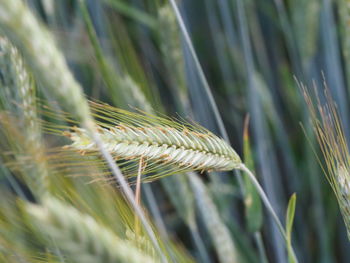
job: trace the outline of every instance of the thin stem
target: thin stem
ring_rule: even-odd
[[[140,205],[141,191],[141,180],[142,172],[144,168],[144,164],[143,157],[142,155],[139,161],[139,164],[137,178],[135,194],[135,198],[138,205]]]
[[[94,123],[84,123],[84,125],[90,132],[93,139],[100,151],[103,157],[105,158],[112,173],[120,185],[127,199],[136,213],[140,219],[143,225],[145,230],[154,246],[160,257],[161,262],[168,262],[160,247],[157,239],[152,227],[148,221],[143,211],[136,201],[133,192],[110,154],[105,148],[102,141],[99,136],[97,132],[95,132],[95,127]]]
[[[267,196],[254,175],[243,163],[239,169],[246,173],[247,174],[257,190],[264,204],[274,220],[281,234],[285,241],[286,247],[287,245],[287,236],[284,228],[273,208]],[[294,261],[294,262],[298,262],[293,248],[291,247],[292,256]]]
[[[203,70],[195,51],[194,47],[193,46],[192,41],[186,28],[185,24],[178,8],[175,2],[175,0],[169,0],[170,3],[173,9],[185,41],[188,47],[194,61],[196,69],[197,69],[199,76],[201,82],[207,95],[212,109],[218,125],[221,135],[225,141],[229,143],[229,138],[224,125],[223,121],[221,117],[216,103]]]
[[[284,228],[278,217],[273,208],[268,198],[263,189],[260,185],[253,173],[243,164],[241,164],[243,165],[239,168],[248,175],[250,179],[253,183],[257,190],[263,202],[268,210],[272,216],[280,231],[285,240],[287,237]]]
[[[208,254],[202,239],[198,231],[198,229],[196,224],[195,222],[188,225],[193,239],[194,244],[196,247],[198,251],[199,257],[201,261],[200,262],[206,263],[210,263],[209,255]]]
[[[268,263],[268,261],[265,248],[263,242],[260,231],[258,231],[254,233],[254,236],[258,249],[261,261],[261,263]]]
[[[141,207],[141,179],[143,167],[143,157],[141,157],[139,161],[139,164],[137,177],[135,194],[135,198],[137,205]],[[138,237],[139,234],[139,219],[137,215],[135,215],[135,232]]]
[[[169,237],[167,233],[166,227],[161,214],[155,198],[154,194],[150,185],[152,184],[144,184],[143,187],[144,194],[148,205],[150,209],[152,216],[157,227],[157,229],[159,233],[164,240],[169,240]]]

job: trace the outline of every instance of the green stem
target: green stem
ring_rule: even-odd
[[[274,220],[283,238],[284,238],[287,249],[289,249],[288,246],[288,242],[287,235],[283,226],[279,219],[270,202],[262,187],[261,186],[252,172],[251,172],[243,163],[239,169],[246,173],[247,174],[257,190],[264,204]],[[294,250],[290,245],[293,261],[297,263],[298,261],[295,254]]]
[[[258,249],[261,261],[261,263],[267,263],[269,262],[267,258],[266,251],[265,247],[264,246],[260,231],[258,231],[254,233],[254,236]]]
[[[222,119],[218,108],[208,82],[205,76],[204,72],[197,55],[193,45],[192,41],[177,5],[175,0],[169,0],[170,3],[174,11],[176,17],[185,42],[188,47],[198,73],[200,81],[201,81],[207,96],[209,100],[209,103],[212,109],[220,131],[221,135],[225,141],[229,143],[229,138],[227,133]]]

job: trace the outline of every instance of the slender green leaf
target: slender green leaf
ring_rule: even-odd
[[[122,14],[139,22],[153,29],[157,28],[156,27],[156,19],[154,18],[150,15],[140,10],[135,8],[129,4],[124,3],[123,1],[117,0],[104,0],[104,3],[109,6],[117,10]]]
[[[259,231],[262,225],[263,221],[263,217],[261,201],[255,187],[254,186],[249,178],[245,176],[244,179],[245,194],[244,198],[245,208],[245,212],[247,223],[248,230],[251,232]],[[254,162],[253,155],[251,150],[249,134],[248,129],[248,124],[249,116],[246,119],[244,130],[244,135],[243,139],[244,143],[243,149],[244,153],[244,162],[250,170],[254,171]]]
[[[286,216],[286,234],[288,249],[288,260],[290,263],[294,263],[296,262],[291,252],[292,250],[291,245],[292,233],[292,229],[294,220],[296,204],[296,194],[294,193],[291,197],[288,204]]]

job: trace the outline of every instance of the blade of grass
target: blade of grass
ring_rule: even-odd
[[[293,258],[292,251],[292,229],[294,220],[296,204],[296,194],[294,193],[291,197],[288,204],[286,215],[286,230],[287,244],[288,248],[287,249],[288,253],[288,257],[289,263],[295,263],[295,259]]]
[[[251,232],[255,232],[260,231],[263,221],[263,216],[261,204],[257,191],[248,177],[244,177],[245,195],[244,201],[245,205],[245,210],[246,218],[248,226],[248,230]],[[244,162],[247,167],[252,171],[254,171],[254,162],[251,150],[250,141],[248,132],[249,114],[245,120],[243,140],[244,144],[243,143]]]
[[[225,141],[229,143],[229,138],[224,125],[223,121],[221,117],[214,98],[212,93],[208,82],[205,76],[204,72],[197,56],[190,37],[180,12],[175,1],[176,0],[169,0],[170,3],[174,11],[186,44],[188,46],[189,50],[194,62],[199,75],[200,80],[202,84],[208,98],[218,126],[221,134]]]
[[[149,27],[153,30],[156,29],[156,19],[144,12],[131,6],[130,3],[126,4],[126,3],[120,0],[103,0],[104,4],[107,5],[112,8],[115,9],[122,14]]]

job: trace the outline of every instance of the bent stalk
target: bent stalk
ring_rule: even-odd
[[[283,238],[286,242],[286,247],[287,245],[287,236],[284,228],[278,217],[271,204],[268,198],[263,189],[252,172],[242,163],[240,167],[237,169],[239,169],[246,173],[256,188],[264,204],[271,215],[277,226]],[[298,262],[293,248],[291,248],[292,255],[293,259],[293,262]]]

